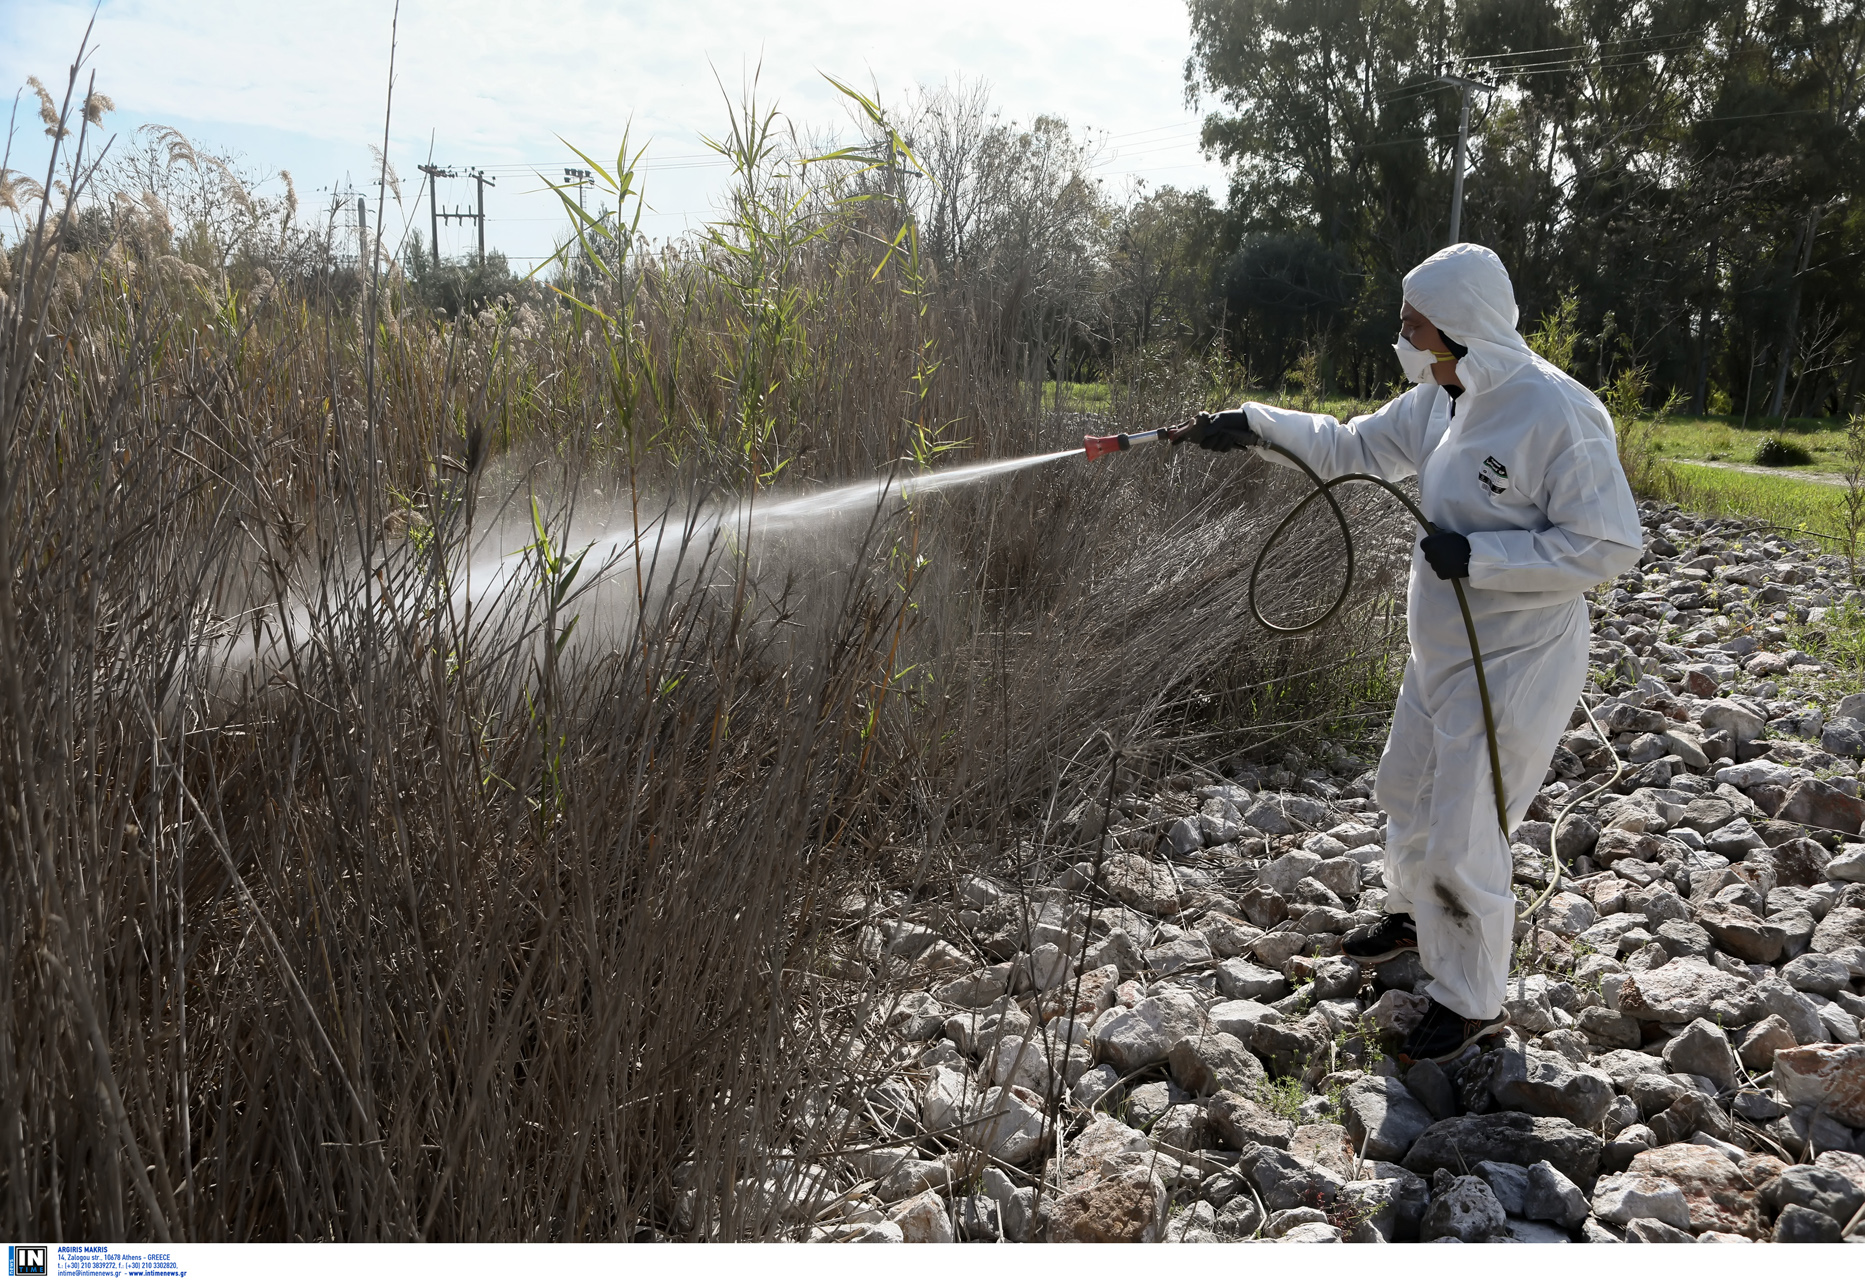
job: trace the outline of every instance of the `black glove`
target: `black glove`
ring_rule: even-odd
[[[1465,535],[1449,531],[1441,531],[1424,536],[1419,544],[1428,563],[1440,579],[1449,580],[1469,577],[1471,546]]]
[[[1239,408],[1214,414],[1199,413],[1192,424],[1178,439],[1196,444],[1203,449],[1222,452],[1255,446],[1262,441],[1251,427],[1245,410]]]

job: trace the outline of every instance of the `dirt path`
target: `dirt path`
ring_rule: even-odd
[[[1729,470],[1758,475],[1786,477],[1815,483],[1843,488],[1845,484],[1843,477],[1824,473],[1796,472],[1745,464],[1702,460],[1666,459],[1676,464]]]

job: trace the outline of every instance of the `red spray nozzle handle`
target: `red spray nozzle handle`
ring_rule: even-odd
[[[1126,450],[1137,444],[1161,440],[1176,443],[1183,433],[1186,423],[1177,428],[1157,428],[1135,433],[1124,433],[1111,436],[1084,436],[1084,450],[1088,460],[1094,460],[1108,453]]]

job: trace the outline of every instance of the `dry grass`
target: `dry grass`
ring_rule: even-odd
[[[56,253],[58,210],[14,253],[0,314],[0,778],[6,793],[0,935],[0,1113],[15,1116],[0,1167],[0,1215],[14,1238],[511,1239],[758,1238],[797,1227],[774,1186],[851,1137],[828,1095],[891,1072],[873,1028],[905,976],[851,960],[853,932],[882,887],[937,894],[973,862],[1062,856],[1052,823],[1120,746],[1145,769],[1248,751],[1333,718],[1390,675],[1392,555],[1340,630],[1273,644],[1242,615],[1249,555],[1290,480],[1202,455],[1075,463],[880,510],[802,543],[715,536],[702,524],[601,587],[577,554],[595,504],[619,525],[692,510],[707,495],[864,477],[893,460],[1054,449],[1080,423],[1023,411],[1036,397],[1007,377],[989,298],[926,283],[873,232],[874,207],[821,203],[810,237],[766,240],[758,273],[716,248],[633,263],[591,310],[491,313],[450,326],[407,304],[391,277],[347,284],[313,272],[262,289],[207,269],[169,270],[135,225],[105,252]],[[1203,370],[1160,359],[1117,407],[1133,422],[1180,416],[1206,394]],[[463,598],[465,564],[537,512],[516,572],[495,597]],[[1298,601],[1334,564],[1320,525],[1275,589]],[[1405,530],[1365,513],[1374,542]]]

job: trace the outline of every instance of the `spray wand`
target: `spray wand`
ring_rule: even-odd
[[[1247,415],[1240,409],[1215,414],[1203,413],[1169,427],[1107,436],[1084,436],[1083,442],[1085,456],[1090,462],[1111,453],[1131,449],[1134,445],[1154,442],[1199,444],[1219,451],[1256,446],[1278,448],[1261,439],[1249,425]]]
[[[1128,450],[1135,444],[1162,440],[1173,441],[1172,434],[1178,427],[1154,429],[1130,434],[1126,433],[1107,436],[1085,436],[1083,441],[1086,458],[1092,461],[1113,452]]]

